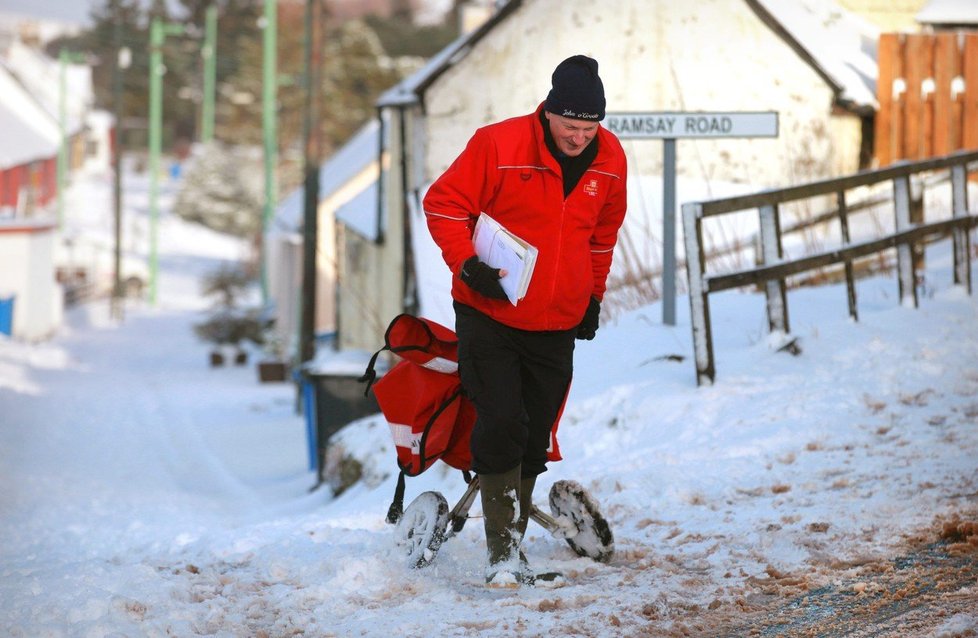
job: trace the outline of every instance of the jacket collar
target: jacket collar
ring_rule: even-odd
[[[558,174],[561,174],[560,164],[550,151],[547,145],[542,117],[542,113],[544,109],[544,102],[540,102],[532,116],[534,123],[533,129],[536,146],[541,160],[543,164]],[[602,139],[598,139],[598,151],[589,168],[600,168],[609,161],[609,144],[603,138],[610,133],[599,123],[598,133],[597,137]]]

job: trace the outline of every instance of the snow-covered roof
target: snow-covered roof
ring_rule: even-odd
[[[57,154],[60,143],[60,132],[56,124],[27,90],[10,72],[4,64],[0,61],[0,131],[3,131],[3,141],[0,145],[0,170],[37,160],[53,157]]]
[[[379,142],[380,126],[377,119],[372,119],[359,129],[357,133],[321,166],[320,175],[320,194],[325,197],[332,194],[371,164],[376,161],[379,153]]]
[[[304,187],[298,187],[292,191],[284,198],[279,203],[272,221],[270,232],[275,233],[290,233],[298,232],[302,228],[304,209]]]
[[[337,209],[335,214],[336,220],[342,222],[348,228],[370,241],[375,241],[379,238],[378,217],[378,203],[379,189],[377,180],[373,180],[370,184],[351,199]]]
[[[926,24],[954,24],[958,25],[969,24],[978,24],[978,4],[973,0],[930,0],[916,16],[917,23]]]
[[[25,33],[37,38],[42,45],[60,37],[78,35],[82,29],[82,21],[68,20],[64,16],[60,19],[33,15],[38,10],[43,11],[50,2],[35,2],[30,6],[22,6],[29,3],[21,2],[19,7],[9,7],[9,1],[0,3],[0,21],[0,45],[5,47]],[[62,1],[65,6],[72,5],[85,14],[88,10],[87,3]],[[13,5],[19,4],[14,0]]]
[[[42,52],[19,41],[12,42],[4,57],[8,67],[38,101],[57,123],[60,117],[61,65],[59,61],[48,57]],[[85,115],[94,100],[91,69],[88,65],[65,64],[66,128],[69,134],[74,134],[83,129]]]
[[[331,196],[352,179],[378,159],[380,126],[378,119],[372,119],[358,130],[356,134],[320,167],[319,176],[319,194],[320,202]],[[292,191],[279,203],[273,224],[274,229],[287,232],[294,232],[302,228],[304,211],[304,187],[300,186]]]
[[[879,31],[868,22],[843,9],[831,0],[745,0],[764,22],[777,33],[811,65],[836,92],[842,105],[857,108],[876,108],[875,78],[877,74],[876,47]],[[509,0],[483,25],[471,33],[461,36],[431,59],[426,65],[383,94],[376,103],[380,107],[397,107],[415,103],[429,86],[444,72],[466,56],[479,40],[520,6],[524,0]]]
[[[522,4],[522,0],[510,0],[503,4],[490,19],[468,34],[464,34],[451,43],[434,56],[421,68],[381,95],[376,104],[379,107],[408,105],[416,102],[428,86],[432,83],[444,72],[467,55],[471,48],[499,23],[512,13]]]
[[[845,10],[832,0],[746,0],[760,17],[794,49],[834,88],[841,103],[854,109],[876,108],[877,47],[879,29],[853,13]]]

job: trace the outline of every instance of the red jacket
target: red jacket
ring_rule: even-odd
[[[478,129],[463,152],[427,192],[423,204],[429,229],[453,275],[452,295],[455,300],[475,308],[505,325],[525,330],[563,330],[579,325],[592,295],[602,300],[618,234],[626,209],[626,159],[618,138],[599,125],[597,156],[568,197],[564,200],[562,170],[547,148],[539,115],[542,104],[535,113],[510,119]],[[474,291],[458,278],[462,264],[475,253],[471,239],[477,217],[484,210],[498,222],[539,249],[536,266],[525,297],[515,307],[507,300],[491,300]]]

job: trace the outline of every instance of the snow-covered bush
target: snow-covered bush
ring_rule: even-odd
[[[223,359],[220,349],[224,346],[234,346],[236,363],[241,364],[247,362],[247,355],[241,346],[242,342],[250,341],[256,345],[262,345],[264,341],[265,328],[260,311],[256,309],[241,309],[238,304],[240,297],[254,281],[242,269],[225,265],[204,277],[202,284],[202,291],[205,296],[216,298],[214,310],[208,319],[194,325],[194,330],[198,337],[213,344],[215,348],[211,357],[212,365],[222,365]]]
[[[181,218],[199,223],[214,230],[243,237],[254,236],[260,229],[264,196],[262,167],[260,150],[252,147],[228,145],[218,140],[196,147],[185,169],[185,179],[175,201],[174,210]]]

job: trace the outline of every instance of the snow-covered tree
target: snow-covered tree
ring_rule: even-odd
[[[252,237],[260,230],[263,202],[263,186],[264,182],[260,149],[252,147],[232,146],[219,141],[214,141],[197,147],[185,169],[185,179],[175,202],[174,211],[185,220],[198,222],[211,229],[243,237]]]

